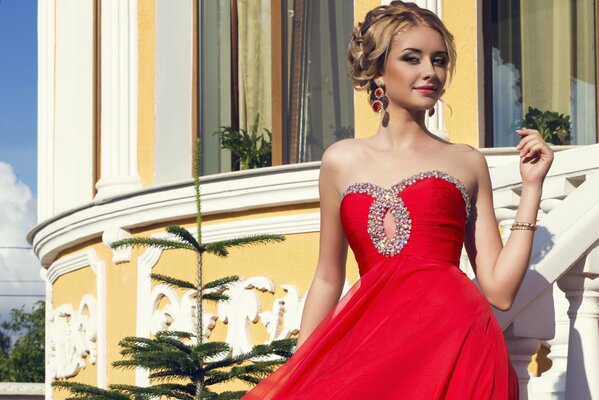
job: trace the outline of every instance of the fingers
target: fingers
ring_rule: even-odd
[[[538,131],[531,129],[524,128],[516,131],[522,138],[516,147],[520,152],[520,157],[533,157],[537,154],[541,152],[545,144]]]
[[[523,148],[521,152],[521,156],[524,155],[524,157],[534,157],[541,152],[543,148],[543,144],[539,143],[536,141],[534,142],[529,144]]]

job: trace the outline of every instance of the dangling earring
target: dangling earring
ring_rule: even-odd
[[[431,117],[434,115],[435,111],[435,110],[436,109],[432,108],[428,110],[428,114],[430,118]]]
[[[378,113],[384,111],[382,122],[382,127],[387,127],[389,120],[389,115],[386,109],[388,103],[388,99],[385,95],[384,84],[380,79],[375,82],[377,86],[372,93],[371,100],[372,110]]]

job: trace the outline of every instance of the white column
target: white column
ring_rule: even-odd
[[[134,190],[141,187],[140,179],[137,170],[137,46],[137,0],[101,0],[101,148],[101,177],[96,185],[97,191],[96,199],[103,199]]]
[[[599,242],[594,247],[573,266],[558,282],[559,287],[564,291],[570,304],[568,314],[570,321],[566,383],[566,399],[599,399],[599,339],[599,308],[598,304],[599,292]]]
[[[44,320],[45,337],[44,341],[45,345],[45,400],[52,400],[53,396],[53,389],[51,384],[54,379],[54,367],[51,362],[50,354],[51,352],[50,327],[50,323],[53,310],[53,285],[48,278],[47,270],[44,268],[40,268],[40,276],[45,284],[45,322]],[[43,4],[41,0],[39,5]]]
[[[38,164],[37,168],[38,178],[37,220],[42,221],[52,216],[54,204],[53,191],[53,182],[54,170],[53,165],[54,109],[55,25],[55,0],[38,0],[38,7]]]

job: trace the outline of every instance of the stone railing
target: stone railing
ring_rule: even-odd
[[[554,163],[545,181],[538,220],[539,228],[535,234],[529,270],[520,288],[513,306],[508,312],[497,311],[496,315],[503,328],[511,357],[521,385],[521,399],[599,399],[599,381],[593,378],[599,375],[599,278],[599,213],[599,144],[571,149],[556,153]],[[518,163],[504,165],[491,169],[497,218],[503,232],[502,239],[507,241],[518,204],[520,191]],[[550,350],[551,367],[540,376],[531,378],[527,368],[533,355],[542,345]]]

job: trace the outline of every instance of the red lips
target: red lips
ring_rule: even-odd
[[[413,88],[423,94],[428,95],[434,94],[437,90],[436,86],[432,85],[424,85],[420,86],[417,86]]]

